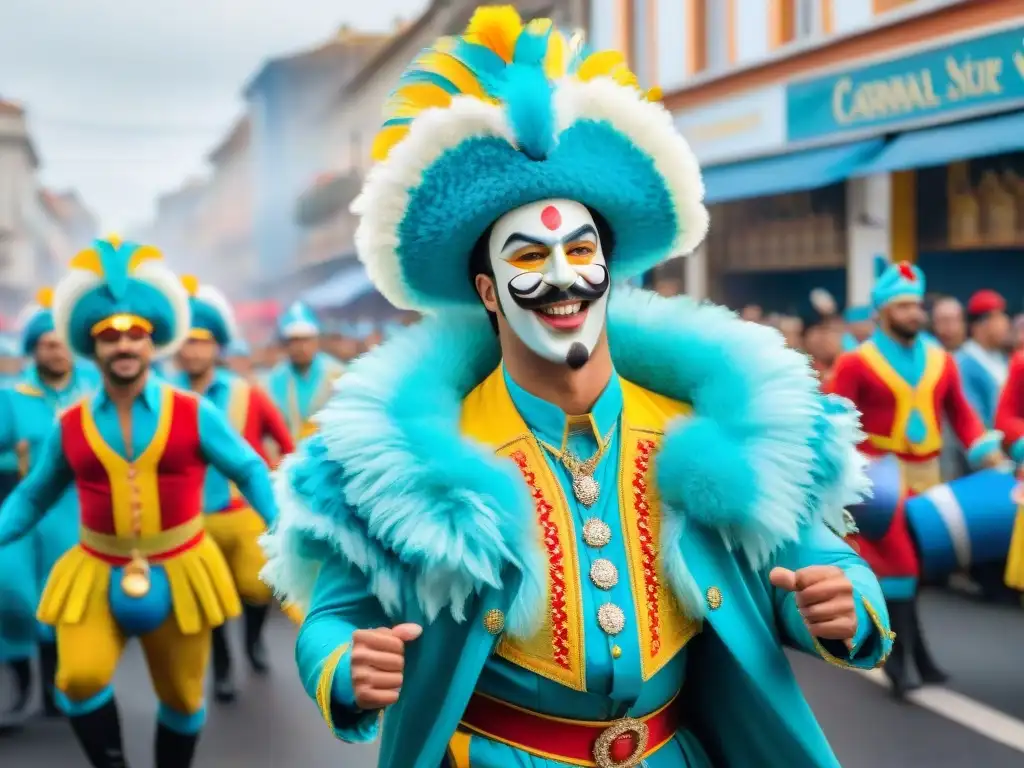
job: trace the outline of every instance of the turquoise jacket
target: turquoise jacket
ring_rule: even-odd
[[[344,366],[334,358],[324,353],[318,353],[306,373],[299,373],[287,360],[274,367],[267,377],[266,386],[271,399],[285,417],[292,435],[297,442],[311,431],[308,425],[312,416],[324,406],[332,393],[335,380],[344,372]]]
[[[1009,373],[1009,357],[1001,353],[992,353],[985,350],[973,340],[969,340],[954,354],[960,372],[963,389],[968,400],[978,413],[987,429],[993,429],[998,401]]]
[[[321,430],[286,461],[278,488],[280,522],[264,542],[269,559],[265,575],[283,596],[309,609],[295,648],[300,677],[337,737],[354,742],[381,736],[381,768],[436,768],[502,636],[531,637],[544,614],[549,588],[531,497],[516,467],[462,436],[463,399],[499,365],[497,344],[485,317],[431,319],[407,329],[353,364],[320,417]],[[885,659],[893,639],[876,577],[835,531],[844,532],[843,508],[859,499],[866,488],[855,446],[859,440],[856,416],[844,401],[822,396],[801,355],[784,348],[772,331],[742,322],[721,308],[698,305],[685,298],[664,299],[617,286],[609,307],[609,338],[616,367],[623,380],[692,406],[692,415],[670,423],[653,462],[662,509],[658,571],[685,615],[702,624],[700,642],[691,642],[683,698],[692,712],[692,731],[717,765],[739,768],[832,768],[839,766],[789,667],[782,647],[791,645],[840,666],[871,668]],[[837,565],[853,583],[859,620],[853,651],[811,639],[790,596],[769,584],[768,573],[776,564],[795,569],[812,565]],[[380,719],[352,707],[348,648],[354,629],[417,622],[425,633],[409,646],[401,699]]]

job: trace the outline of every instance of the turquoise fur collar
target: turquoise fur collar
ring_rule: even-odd
[[[394,617],[414,600],[431,619],[446,608],[460,621],[468,598],[483,587],[500,587],[511,568],[519,571],[523,582],[508,616],[508,631],[527,635],[543,613],[546,581],[532,504],[516,468],[461,436],[458,427],[462,399],[500,362],[496,340],[485,318],[477,314],[429,319],[402,332],[346,369],[329,404],[316,418],[322,430],[285,463],[276,483],[281,515],[275,531],[264,539],[269,561],[265,575],[283,596],[302,605],[309,600],[320,562],[337,551],[366,575],[371,592]],[[619,287],[609,305],[609,337],[618,373],[635,384],[693,405],[693,417],[670,426],[655,468],[664,507],[663,566],[678,598],[692,615],[703,615],[703,599],[676,546],[691,524],[717,529],[726,545],[759,568],[781,547],[796,540],[804,527],[820,519],[840,529],[843,509],[861,498],[866,488],[862,462],[854,449],[861,437],[856,414],[846,401],[821,395],[804,356],[785,348],[776,331],[744,322],[723,308]]]

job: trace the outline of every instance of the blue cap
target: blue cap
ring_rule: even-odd
[[[278,328],[279,336],[283,339],[317,336],[320,334],[320,324],[312,310],[304,303],[296,301],[282,314],[278,321]]]
[[[186,275],[180,279],[188,292],[191,311],[191,319],[190,338],[211,339],[221,346],[229,345],[237,334],[234,313],[226,297],[212,285],[202,284],[194,276]]]
[[[844,320],[849,323],[853,323],[864,322],[872,320],[874,316],[874,311],[872,307],[868,305],[855,305],[846,308],[844,312]]]
[[[904,261],[891,265],[882,255],[876,255],[874,264],[876,281],[871,296],[873,307],[877,310],[896,300],[903,299],[914,299],[918,301],[923,301],[925,290],[925,281],[923,272],[916,266]]]

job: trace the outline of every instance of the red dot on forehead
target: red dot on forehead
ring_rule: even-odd
[[[549,230],[553,231],[559,228],[562,222],[562,216],[556,207],[552,206],[546,206],[541,213],[541,220],[544,226]]]

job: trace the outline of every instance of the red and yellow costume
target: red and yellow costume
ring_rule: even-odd
[[[861,413],[862,425],[866,438],[859,449],[873,458],[893,453],[903,464],[904,489],[907,494],[920,493],[941,482],[939,455],[942,448],[942,419],[946,418],[964,446],[973,446],[986,435],[982,422],[965,398],[954,359],[940,347],[918,340],[924,349],[924,366],[916,385],[912,385],[896,369],[883,351],[886,342],[876,337],[840,357],[827,388],[831,392],[850,399]],[[873,541],[854,535],[862,556],[872,565],[884,588],[889,580],[890,590],[902,592],[892,579],[919,578],[919,565],[902,507],[896,511],[891,528],[883,538]],[[914,411],[920,415],[924,433],[914,442],[908,435],[908,424]]]
[[[998,403],[995,419],[995,428],[1004,434],[1004,445],[1009,455],[1018,465],[1024,462],[1024,352],[1019,352],[1011,359],[1008,377]],[[1024,591],[1024,506],[1018,512],[1009,549],[1005,574],[1005,583],[1011,588]]]

